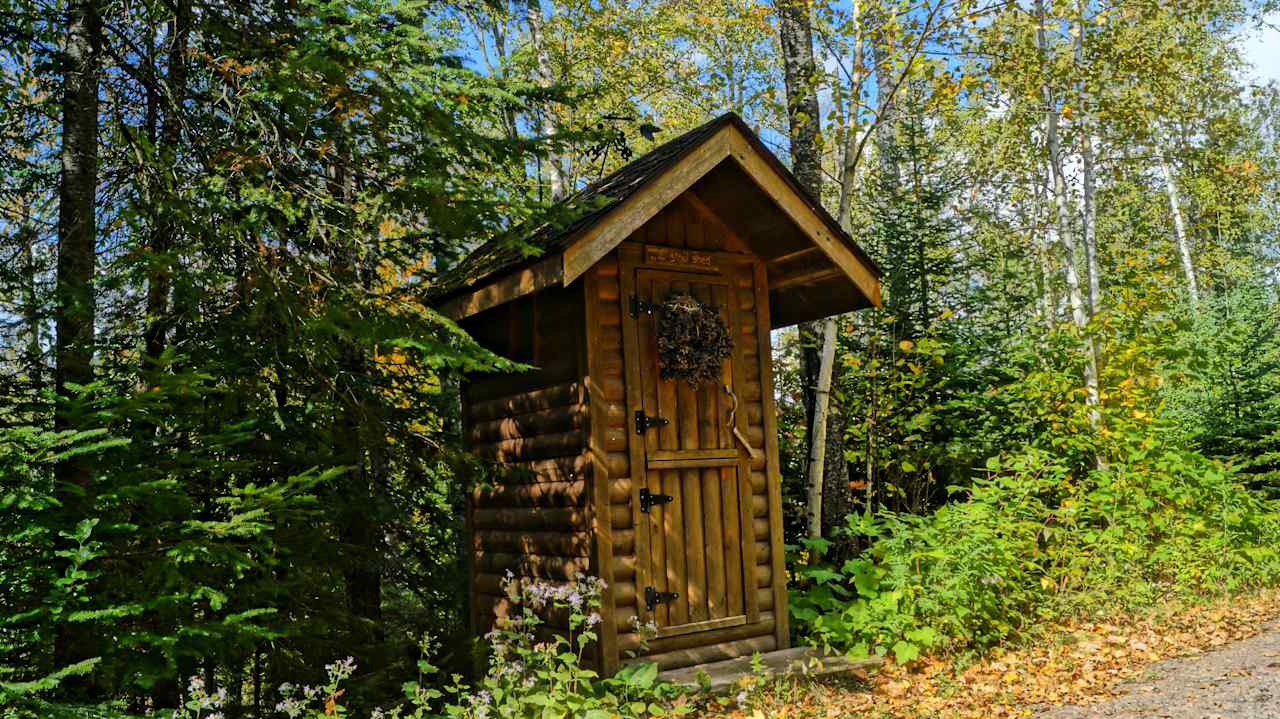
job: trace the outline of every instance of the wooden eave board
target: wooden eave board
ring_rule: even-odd
[[[562,282],[569,284],[725,159],[730,157],[756,183],[801,230],[808,239],[853,283],[872,304],[880,305],[880,289],[877,269],[861,260],[849,246],[769,162],[734,124],[727,124],[665,172],[608,214],[603,220],[580,233],[563,252]]]
[[[576,233],[563,251],[545,257],[532,267],[516,270],[452,300],[440,307],[446,316],[458,320],[554,284],[569,285],[722,162],[731,158],[744,173],[770,197],[778,207],[871,304],[880,306],[879,269],[861,256],[829,220],[813,208],[810,203],[776,167],[776,159],[766,158],[751,139],[731,121],[687,152],[676,162],[633,194],[598,221]]]

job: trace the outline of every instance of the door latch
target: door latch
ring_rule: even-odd
[[[665,426],[669,424],[669,419],[658,416],[649,416],[645,414],[643,410],[635,410],[636,435],[643,435],[649,428]]]
[[[647,586],[644,591],[644,599],[646,607],[649,611],[654,610],[658,604],[671,602],[679,598],[679,594],[675,592],[669,592],[659,591],[651,586]]]
[[[650,513],[650,509],[654,506],[667,504],[673,502],[673,496],[665,494],[657,494],[651,493],[647,488],[642,488],[639,491],[640,512],[645,513]]]
[[[632,294],[630,298],[630,317],[637,318],[642,314],[654,314],[662,308],[661,304],[656,303],[643,300],[636,294]]]

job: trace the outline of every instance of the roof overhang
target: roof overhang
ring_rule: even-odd
[[[738,119],[734,118],[594,223],[579,229],[561,251],[535,259],[531,264],[487,280],[444,301],[439,309],[456,321],[553,285],[568,286],[684,192],[691,192],[721,218],[752,252],[766,262],[774,328],[881,304],[880,272],[877,266],[818,204],[803,191],[790,173]]]

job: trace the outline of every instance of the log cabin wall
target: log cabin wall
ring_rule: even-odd
[[[657,214],[568,288],[548,288],[471,317],[463,325],[481,344],[502,355],[537,366],[533,372],[471,376],[463,391],[464,434],[474,454],[524,471],[474,493],[468,515],[472,539],[472,621],[480,634],[509,609],[500,586],[505,573],[557,582],[568,581],[578,572],[598,576],[607,582],[596,665],[607,674],[634,656],[657,662],[663,670],[783,648],[788,644],[775,409],[773,401],[768,293],[764,265],[694,193],[685,193]],[[699,572],[689,572],[683,615],[712,622],[711,628],[643,639],[634,622],[656,619],[644,606],[644,586],[662,581],[645,576],[663,537],[653,537],[653,515],[640,512],[639,492],[654,475],[646,466],[645,438],[635,433],[631,418],[643,391],[634,360],[628,365],[627,348],[641,344],[627,306],[648,246],[697,251],[722,259],[721,274],[734,306],[725,310],[736,347],[730,378],[739,399],[736,423],[746,443],[760,451],[729,461],[740,493],[725,494],[714,509],[691,505],[688,520],[680,520],[699,542],[682,544],[690,567],[701,560]],[[742,569],[736,573],[698,556],[724,536],[740,536]],[[718,611],[705,591],[716,575],[730,597],[736,580],[739,621],[713,625]],[[718,470],[694,470],[692,481],[711,493],[719,480]],[[551,626],[563,625],[565,617],[548,617]],[[703,433],[712,413],[701,419]],[[702,596],[689,590],[701,584]]]
[[[474,490],[467,516],[471,541],[472,622],[477,634],[485,633],[509,608],[501,584],[508,569],[516,576],[565,583],[577,573],[591,573],[590,465],[585,453],[588,432],[585,390],[582,382],[583,308],[580,286],[532,294],[470,318],[463,325],[481,344],[502,356],[536,366],[534,370],[519,373],[470,375],[463,388],[464,434],[469,450],[480,457],[520,470],[504,476],[493,485]],[[563,624],[564,617],[549,617],[551,625]]]

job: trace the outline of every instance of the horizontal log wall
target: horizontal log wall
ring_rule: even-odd
[[[589,429],[581,353],[585,323],[580,289],[558,289],[527,296],[471,318],[465,325],[482,344],[499,354],[536,366],[522,373],[472,375],[464,387],[464,437],[471,452],[511,469],[472,491],[469,521],[471,532],[472,617],[477,633],[487,632],[496,617],[505,616],[512,608],[502,585],[508,571],[516,577],[561,583],[592,571],[591,465],[585,453]],[[555,613],[545,617],[551,627],[567,626],[565,617]]]

